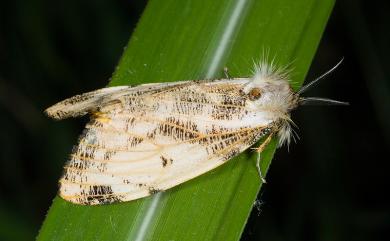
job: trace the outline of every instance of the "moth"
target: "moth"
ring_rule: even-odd
[[[302,98],[300,94],[339,65],[339,63],[329,71],[295,93],[289,84],[289,72],[284,68],[279,68],[272,62],[262,61],[254,67],[253,76],[246,78],[229,78],[214,80],[203,80],[145,84],[133,87],[129,86],[108,87],[69,98],[52,106],[45,111],[48,116],[58,120],[90,114],[90,119],[72,152],[60,180],[59,195],[64,199],[76,204],[93,205],[135,200],[171,188],[216,168],[263,139],[262,143],[254,149],[259,153],[256,166],[261,180],[265,181],[260,169],[260,154],[273,137],[277,137],[280,145],[291,143],[293,122],[290,118],[290,112],[300,104],[313,100],[340,103],[336,101],[317,98]]]

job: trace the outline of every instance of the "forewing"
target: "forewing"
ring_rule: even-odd
[[[72,97],[64,100],[46,109],[45,112],[48,116],[58,120],[65,119],[71,117],[77,117],[82,116],[88,113],[94,113],[100,111],[100,109],[106,106],[113,106],[113,104],[118,104],[126,96],[135,96],[142,95],[159,92],[163,90],[172,86],[181,85],[187,83],[186,81],[178,83],[177,82],[169,83],[153,83],[140,85],[135,87],[127,86],[122,86],[108,87],[78,95]]]
[[[122,201],[128,201],[147,196],[159,191],[168,189],[213,169],[249,147],[266,133],[267,128],[271,122],[247,108],[245,97],[240,94],[244,84],[237,80],[226,83],[188,83],[161,88],[157,91],[139,94],[135,93],[124,95],[117,99],[123,104],[112,109],[109,104],[99,112],[94,114],[81,137],[66,166],[64,174],[60,181],[60,196],[67,200],[76,203],[89,205]]]

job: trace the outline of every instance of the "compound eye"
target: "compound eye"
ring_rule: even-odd
[[[253,88],[249,91],[248,95],[250,100],[254,101],[255,100],[259,99],[261,96],[261,92],[260,88]]]

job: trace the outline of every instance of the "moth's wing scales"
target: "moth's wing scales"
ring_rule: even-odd
[[[137,126],[130,131],[119,131],[113,127],[118,124],[112,119],[111,125],[99,118],[88,125],[87,129],[80,139],[80,143],[74,151],[68,163],[65,167],[65,172],[60,181],[60,196],[64,199],[75,203],[93,205],[97,204],[128,201],[148,196],[158,191],[166,190],[209,171],[219,166],[229,159],[248,148],[257,138],[259,130],[244,130],[233,133],[193,136],[192,140],[180,141],[169,138],[159,137],[160,140],[149,138],[142,129],[146,130],[153,126],[150,119],[144,120],[137,119]],[[207,146],[199,144],[208,142]],[[157,121],[155,127],[160,128]]]
[[[116,87],[110,87],[97,90],[90,92],[85,93],[71,97],[60,102],[46,109],[45,112],[48,116],[58,120],[67,118],[72,117],[82,116],[94,110],[102,101],[106,97],[111,95],[115,93],[121,92],[131,88],[128,86],[120,86]]]
[[[71,117],[77,117],[82,116],[88,113],[92,113],[97,111],[101,108],[114,103],[118,103],[117,101],[121,99],[125,95],[130,95],[136,93],[140,95],[147,93],[155,92],[168,87],[177,85],[178,82],[173,82],[171,83],[151,83],[140,85],[135,87],[127,86],[120,86],[110,87],[104,88],[89,92],[74,96],[64,100],[46,109],[45,112],[48,116],[58,120],[65,119]],[[187,83],[185,82],[179,82],[180,84]]]
[[[265,121],[252,125],[246,115],[256,115],[245,107],[245,102],[240,95],[244,80],[228,80],[220,83],[220,87],[226,91],[219,91],[219,87],[207,82],[203,84],[187,82],[160,86],[149,92],[145,91],[138,95],[126,95],[127,105],[119,112],[110,110],[94,115],[80,139],[79,144],[74,150],[69,161],[65,167],[65,172],[60,181],[60,196],[67,200],[75,203],[92,205],[133,200],[150,195],[160,190],[166,190],[215,168],[249,147],[261,137],[262,129],[266,127],[269,122]]]

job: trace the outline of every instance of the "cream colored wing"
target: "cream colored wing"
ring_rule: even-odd
[[[92,117],[66,165],[64,174],[60,181],[60,196],[74,203],[91,205],[134,200],[177,185],[215,168],[246,149],[263,136],[270,132],[273,124],[272,118],[253,109],[242,90],[246,82],[245,78],[210,82],[180,82],[176,84],[163,85],[147,90],[155,85],[141,87],[142,91],[132,88],[127,90],[117,87],[119,93],[113,92],[98,101],[107,105],[99,105],[99,112],[94,112]]]
[[[168,87],[180,84],[181,85],[187,83],[187,81],[179,82],[165,83],[153,83],[140,85],[135,87],[127,86],[119,86],[104,88],[97,90],[74,96],[70,98],[64,100],[56,104],[45,110],[46,114],[51,117],[58,120],[65,119],[71,117],[77,117],[82,116],[88,113],[98,112],[101,107],[106,106],[111,106],[116,103],[122,96],[132,94],[136,95],[137,94],[153,93],[159,91]]]
[[[230,131],[206,134],[197,132],[190,128],[178,127],[173,121],[146,119],[142,120],[138,119],[133,129],[119,131],[115,127],[115,121],[109,121],[104,118],[99,120],[100,117],[89,124],[86,129],[66,166],[64,175],[60,181],[60,196],[69,201],[76,203],[89,205],[132,200],[147,196],[159,191],[168,189],[213,169],[241,152],[250,146],[264,133],[262,128],[257,128],[235,131]],[[179,139],[168,136],[164,133],[174,133]],[[150,132],[145,130],[154,130]]]

